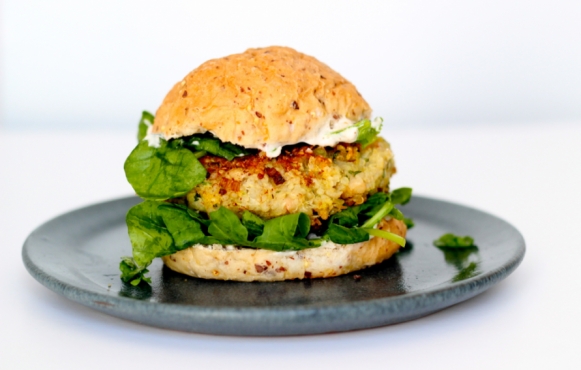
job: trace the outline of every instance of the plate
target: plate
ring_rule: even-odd
[[[346,331],[388,325],[418,318],[466,300],[484,291],[508,276],[522,261],[525,251],[525,243],[520,233],[508,223],[489,214],[460,205],[418,196],[402,208],[406,216],[414,218],[416,226],[408,233],[408,246],[389,260],[366,270],[334,278],[270,283],[248,283],[202,280],[181,275],[166,268],[159,259],[149,267],[152,285],[135,287],[121,282],[118,269],[120,257],[132,254],[124,217],[128,209],[142,200],[136,197],[124,198],[94,205],[59,216],[36,229],[25,242],[22,253],[25,266],[33,277],[48,288],[71,300],[113,316],[148,325],[176,330],[225,335],[296,335]],[[458,250],[436,248],[431,242],[446,232],[473,236],[478,247]]]

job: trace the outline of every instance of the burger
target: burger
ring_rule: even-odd
[[[370,106],[352,84],[331,68],[312,57],[286,47],[266,47],[207,61],[191,72],[170,90],[155,115],[144,112],[139,125],[138,143],[125,162],[125,173],[134,190],[144,201],[129,210],[126,218],[133,256],[122,258],[120,266],[122,281],[135,285],[149,281],[147,268],[155,258],[161,257],[169,269],[198,278],[243,281],[272,281],[333,277],[375,265],[389,258],[405,244],[406,231],[413,223],[396,207],[409,201],[412,189],[402,188],[390,191],[390,179],[396,170],[390,145],[378,135],[382,126],[382,118],[372,118]]]

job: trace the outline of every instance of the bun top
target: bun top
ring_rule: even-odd
[[[170,90],[156,114],[152,132],[162,134],[168,139],[209,131],[221,139],[250,148],[263,149],[267,146],[295,144],[315,135],[338,121],[351,123],[370,116],[372,110],[353,85],[339,74],[313,57],[298,52],[291,48],[274,46],[265,48],[249,49],[243,53],[207,61],[191,72]]]

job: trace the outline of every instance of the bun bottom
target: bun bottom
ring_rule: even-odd
[[[208,279],[242,281],[246,282],[257,281],[270,282],[297,279],[334,277],[375,265],[391,257],[401,247],[395,243],[379,237],[374,237],[368,241],[360,243],[341,245],[330,242],[325,243],[320,247],[296,251],[288,251],[280,252],[261,249],[239,248],[231,246],[214,245],[210,246],[197,245],[162,258],[165,264],[174,271],[194,277]],[[405,237],[407,229],[403,222],[395,219],[381,221],[378,226],[379,229]]]

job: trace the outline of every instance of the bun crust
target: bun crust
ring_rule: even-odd
[[[243,53],[207,61],[191,72],[168,93],[157,112],[152,132],[162,134],[168,139],[210,131],[220,139],[251,148],[261,148],[267,145],[286,145],[298,143],[306,136],[315,134],[332,119],[346,118],[352,121],[370,117],[371,109],[352,84],[336,72],[313,57],[298,52],[290,48],[277,46],[248,50]]]
[[[399,245],[382,238],[375,237],[366,242],[344,245],[338,245],[331,243],[315,248],[298,251],[277,252],[268,250],[243,248],[237,249],[228,249],[218,245],[210,247],[200,246],[194,246],[163,258],[164,263],[173,270],[194,277],[209,279],[245,281],[277,281],[310,278],[320,278],[337,276],[368,267],[380,263],[389,258],[399,249]],[[405,237],[407,228],[403,222],[395,219],[381,221],[378,227],[383,230]]]

